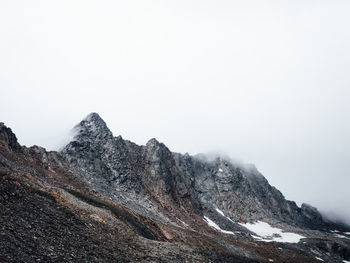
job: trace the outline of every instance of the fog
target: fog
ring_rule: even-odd
[[[271,0],[259,1],[190,0],[184,1],[12,1],[2,0],[0,4],[0,120],[12,128],[21,143],[29,146],[35,144],[43,146],[50,150],[57,150],[68,142],[70,129],[90,112],[98,112],[116,136],[120,135],[141,145],[154,136],[173,151],[193,154],[217,151],[248,163],[254,163],[264,176],[288,198],[300,204],[306,202],[335,217],[350,223],[350,124],[349,120],[350,78],[350,1],[275,1]]]

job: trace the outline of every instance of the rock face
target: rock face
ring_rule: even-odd
[[[14,133],[12,133],[12,130],[4,125],[4,123],[0,122],[0,142],[1,142],[3,146],[15,151],[20,149],[21,148]]]
[[[210,160],[203,155],[195,156],[183,155],[171,152],[164,144],[152,139],[144,146],[140,146],[125,140],[120,137],[114,137],[98,114],[92,113],[76,126],[77,134],[72,142],[62,150],[75,174],[79,174],[81,179],[90,184],[92,188],[100,193],[126,205],[143,214],[166,221],[173,221],[172,211],[182,209],[185,214],[195,213],[201,215],[214,212],[217,208],[233,221],[251,222],[264,219],[275,220],[298,226],[319,229],[327,227],[320,214],[315,210],[299,208],[294,202],[287,201],[279,191],[270,185],[254,166],[250,165],[236,164],[227,158],[218,157]]]
[[[35,146],[28,148],[20,145],[11,130],[0,122],[0,261],[11,262],[184,262],[273,262],[319,262],[318,257],[327,262],[339,262],[350,259],[350,229],[324,220],[315,207],[303,204],[300,208],[293,202],[288,200],[264,178],[254,166],[237,163],[226,157],[209,158],[204,155],[191,156],[171,152],[164,144],[152,139],[142,147],[120,137],[115,137],[97,113],[91,113],[74,128],[76,136],[61,152],[48,152],[42,147]],[[288,232],[264,236],[256,226],[267,226],[271,229],[281,229]],[[285,242],[280,235],[304,238]]]

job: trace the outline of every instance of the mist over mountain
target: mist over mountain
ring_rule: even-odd
[[[30,4],[23,0],[14,1],[4,0],[0,6],[0,87],[4,99],[0,105],[1,120],[14,129],[21,143],[28,146],[38,144],[49,150],[59,150],[71,140],[64,135],[89,112],[96,111],[102,115],[112,131],[140,145],[155,137],[164,142],[172,151],[194,155],[214,151],[223,152],[230,156],[256,165],[273,186],[278,187],[288,199],[294,200],[300,205],[304,202],[315,204],[321,211],[337,215],[344,220],[350,217],[350,207],[345,207],[344,200],[350,200],[349,190],[350,124],[346,121],[349,115],[350,55],[349,45],[350,1],[279,1],[266,0],[206,1],[150,1],[134,0],[126,2],[106,0],[102,2],[77,0],[73,3],[67,0],[57,2],[33,0]]]
[[[0,179],[0,262],[300,262],[349,262],[350,190],[350,122],[350,88],[350,1],[198,0],[69,1],[1,0],[0,5]]]

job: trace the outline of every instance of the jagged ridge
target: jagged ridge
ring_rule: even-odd
[[[234,221],[254,221],[263,219],[278,220],[303,227],[323,228],[327,225],[316,210],[308,209],[306,214],[304,205],[302,210],[293,202],[285,200],[284,196],[276,189],[270,186],[267,180],[260,174],[256,168],[235,164],[230,160],[219,157],[210,161],[205,159],[171,152],[166,146],[155,139],[151,139],[145,146],[140,146],[124,140],[120,137],[114,137],[104,122],[97,113],[92,113],[77,126],[78,133],[74,141],[67,145],[62,151],[77,174],[98,191],[111,198],[132,207],[139,212],[167,221],[174,221],[167,214],[175,208],[184,207],[183,214],[192,211],[201,215],[212,212],[218,208]],[[140,206],[140,200],[146,200]]]

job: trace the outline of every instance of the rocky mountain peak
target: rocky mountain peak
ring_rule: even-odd
[[[157,139],[153,138],[146,143],[146,147],[145,148],[148,156],[154,156],[152,157],[153,159],[156,155],[158,159],[159,158],[162,156],[168,159],[172,159],[173,157],[172,152],[168,149],[166,145],[158,141]]]
[[[146,147],[149,148],[157,147],[161,145],[161,144],[156,138],[152,138],[146,143]]]
[[[105,122],[98,114],[93,112],[94,113],[91,113],[80,122],[79,126],[89,130],[90,131],[96,133],[96,132],[111,133],[107,126]]]
[[[304,215],[306,216],[311,220],[315,221],[319,221],[323,220],[323,218],[319,211],[314,207],[308,204],[304,203],[303,203],[301,207],[301,211],[302,210]]]
[[[5,147],[9,147],[12,150],[17,150],[21,148],[21,147],[18,142],[17,139],[16,135],[13,133],[11,129],[7,127],[4,123],[0,122],[0,143],[4,145]]]
[[[76,126],[75,127],[76,134],[75,138],[76,140],[88,138],[97,140],[105,138],[105,139],[114,137],[113,136],[113,135],[102,118],[96,113],[91,113],[86,117]]]
[[[107,126],[103,119],[96,113],[91,113],[78,124],[73,128],[74,137],[72,141],[67,145],[63,148],[62,153],[69,153],[78,152],[82,154],[86,153],[86,151],[98,153],[100,151],[104,148],[110,148],[110,145],[114,144],[114,138],[112,133]]]

